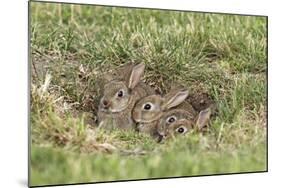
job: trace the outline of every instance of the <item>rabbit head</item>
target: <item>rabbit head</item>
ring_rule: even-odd
[[[101,111],[109,113],[113,113],[120,112],[126,109],[130,103],[133,97],[132,92],[133,90],[140,81],[141,77],[144,72],[145,65],[142,63],[137,65],[136,65],[131,69],[129,73],[125,73],[123,74],[128,74],[128,78],[124,77],[124,79],[114,79],[110,81],[104,85],[103,94],[103,95],[100,101],[99,107],[99,111]]]
[[[184,135],[189,132],[193,130],[200,131],[204,131],[204,128],[208,125],[210,118],[211,114],[211,110],[212,109],[208,108],[207,109],[200,111],[197,117],[192,117],[190,113],[184,110],[176,109],[174,109],[164,114],[162,119],[158,122],[160,122],[158,127],[159,135],[161,135],[161,139],[166,139],[172,137],[174,137],[180,135]],[[169,121],[172,117],[173,121],[171,124]],[[164,121],[168,121],[168,122],[164,122]]]
[[[185,120],[193,122],[194,118],[195,120],[195,115],[192,113],[184,109],[174,108],[176,109],[172,109],[164,113],[162,117],[161,117],[157,126],[157,129],[160,134],[165,134],[166,129],[170,127],[173,124],[179,121]]]
[[[165,136],[166,138],[172,136],[183,135],[189,132],[193,129],[193,122],[189,120],[185,119],[181,119],[181,120],[175,122],[170,125],[169,126],[166,130]]]
[[[145,65],[143,64],[133,65],[135,64],[128,64],[121,68],[118,75],[109,76],[109,80],[104,86],[103,90],[103,95],[100,100],[99,108],[98,113],[98,118],[99,126],[108,130],[115,128],[126,130],[135,128],[135,124],[132,118],[132,110],[135,104],[140,98],[153,94],[154,90],[148,85],[141,81],[141,77],[144,71]]]
[[[138,101],[135,106],[133,110],[132,115],[134,120],[139,126],[139,131],[148,133],[153,134],[153,133],[157,127],[156,127],[158,123],[158,120],[162,117],[163,113],[176,106],[180,104],[185,100],[188,95],[188,91],[183,89],[175,91],[172,91],[163,97],[159,95],[151,95],[143,98]]]

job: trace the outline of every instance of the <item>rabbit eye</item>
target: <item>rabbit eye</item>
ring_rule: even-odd
[[[146,110],[150,110],[152,106],[150,103],[146,103],[145,105],[144,103],[143,109]]]
[[[168,123],[172,123],[176,121],[177,118],[174,116],[170,116],[172,117],[167,118],[166,122]]]
[[[186,131],[187,133],[187,129],[184,127],[180,127],[176,129],[176,133],[177,132],[181,134],[185,133]]]
[[[117,94],[118,97],[123,97],[123,95],[124,95],[122,90],[119,90]]]

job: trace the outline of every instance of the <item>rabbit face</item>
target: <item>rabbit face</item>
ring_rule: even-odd
[[[114,113],[115,112],[120,112],[126,109],[132,100],[133,96],[133,91],[140,81],[142,75],[144,71],[145,65],[143,64],[139,64],[131,68],[129,75],[130,76],[126,79],[122,80],[114,79],[110,81],[106,84],[104,85],[104,89],[103,96],[100,101],[99,107],[99,111],[102,112]],[[128,74],[127,72],[124,72],[124,75]]]
[[[190,120],[183,119],[178,121],[177,121],[173,123],[166,129],[165,133],[165,137],[168,138],[172,136],[183,135],[187,134],[189,132],[193,129],[193,126],[194,122]]]
[[[164,115],[160,118],[158,126],[158,132],[161,134],[163,134],[166,128],[167,128],[172,124],[178,121],[186,119],[187,120],[193,120],[194,118],[193,114],[187,111],[180,109],[173,109],[169,111],[163,114]]]
[[[164,114],[160,121],[159,122],[157,130],[160,136],[159,137],[159,141],[162,142],[162,141],[171,137],[174,137],[178,135],[184,135],[191,131],[192,130],[196,130],[202,132],[204,132],[206,127],[209,122],[211,114],[211,110],[212,109],[208,108],[207,109],[200,111],[197,117],[192,116],[192,113],[189,112],[181,109],[174,109]]]
[[[168,111],[172,108],[177,106],[183,102],[188,95],[188,91],[184,89],[185,90],[181,89],[181,90],[172,91],[163,97],[159,95],[151,95],[143,98],[138,101],[135,106],[132,113],[133,118],[137,125],[139,132],[143,132],[148,133],[153,136],[156,131],[157,133],[157,125],[159,121],[163,114],[164,113]]]
[[[103,91],[103,95],[100,100],[98,113],[98,117],[99,127],[102,127],[110,129],[113,127],[119,128],[124,130],[129,129],[136,128],[132,118],[132,111],[135,104],[139,99],[148,95],[152,94],[152,89],[147,85],[141,81],[141,77],[144,72],[145,64],[141,63],[136,65],[130,64],[124,68],[124,72],[119,72],[119,76],[111,76],[109,73],[108,78],[104,79],[109,81],[104,85]],[[151,93],[148,92],[151,91]]]
[[[109,112],[115,113],[113,112],[118,112],[122,111],[127,108],[128,105],[130,100],[131,100],[131,94],[124,82],[118,82],[112,81],[114,82],[110,82],[104,86],[104,95],[100,101],[100,110],[104,112]]]
[[[156,95],[153,95],[143,98],[137,102],[134,108],[132,113],[133,117],[136,122],[149,123],[154,121],[160,118],[162,113],[160,112],[162,111],[161,107],[161,103],[162,101],[160,97]]]

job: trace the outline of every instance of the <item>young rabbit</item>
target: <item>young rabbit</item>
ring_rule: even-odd
[[[185,120],[193,121],[194,120],[196,116],[196,112],[195,111],[191,111],[183,106],[184,105],[179,105],[179,106],[164,113],[160,119],[157,125],[157,130],[160,135],[165,135],[165,132],[170,125],[173,124],[178,121]]]
[[[159,95],[151,95],[143,98],[138,101],[135,106],[133,110],[132,115],[134,120],[137,124],[137,128],[139,132],[143,132],[149,134],[154,137],[157,137],[158,135],[157,127],[159,120],[165,112],[172,108],[177,106],[183,102],[186,98],[188,95],[188,91],[184,89],[180,89],[182,90],[175,90],[170,92],[163,97]]]
[[[98,118],[99,126],[107,129],[117,128],[126,130],[134,128],[134,123],[132,119],[131,114],[133,108],[137,100],[141,98],[154,93],[153,89],[144,83],[140,81],[145,69],[145,64],[141,63],[136,65],[131,64],[124,69],[123,76],[114,77],[110,77],[109,81],[104,86],[103,96],[100,100],[98,112]]]
[[[200,131],[204,131],[205,128],[209,122],[209,121],[211,114],[211,108],[207,108],[207,109],[200,111],[198,115],[196,117],[194,116],[189,112],[185,110],[181,109],[173,109],[163,115],[160,121],[158,126],[159,136],[158,140],[161,141],[170,137],[173,137],[179,135],[183,135],[187,133],[192,130]],[[170,120],[173,119],[172,121]]]

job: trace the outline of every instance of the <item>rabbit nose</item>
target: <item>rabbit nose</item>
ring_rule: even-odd
[[[165,137],[166,136],[158,133],[158,135],[156,137],[156,142],[161,143],[164,141]]]
[[[105,108],[108,108],[110,103],[106,100],[103,100],[102,103]]]
[[[140,123],[138,122],[136,122],[136,127],[135,129],[138,133],[140,130]]]

